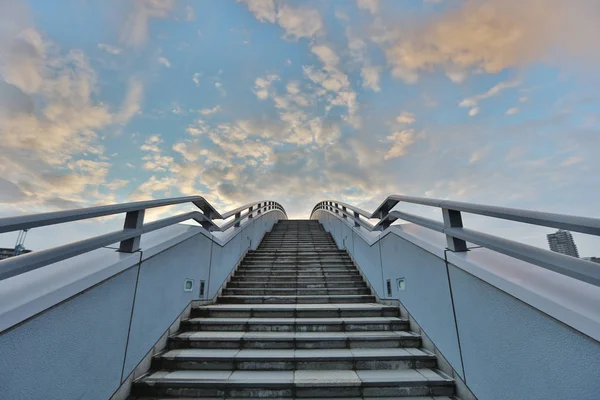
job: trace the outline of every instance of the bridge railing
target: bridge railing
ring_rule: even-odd
[[[448,250],[455,252],[464,252],[468,250],[468,242],[594,285],[600,287],[600,266],[593,262],[569,256],[463,227],[462,212],[540,226],[562,229],[600,236],[600,219],[573,216],[558,214],[445,200],[397,195],[392,195],[387,197],[375,211],[370,213],[354,206],[335,200],[320,201],[312,210],[311,217],[320,210],[336,215],[340,218],[353,221],[354,228],[363,228],[369,231],[386,231],[396,220],[403,220],[445,234]],[[443,222],[392,209],[401,202],[436,207],[441,209]],[[374,225],[370,223],[369,219],[380,220]]]
[[[129,253],[139,251],[141,235],[188,220],[194,220],[210,232],[227,230],[240,227],[242,222],[263,213],[278,211],[286,215],[284,208],[276,201],[261,201],[250,203],[225,213],[221,214],[202,196],[181,197],[126,203],[20,216],[0,218],[0,233],[4,233],[89,219],[125,213],[123,229],[105,234],[55,247],[10,258],[0,261],[0,281],[60,261],[119,242],[119,251]],[[192,202],[200,211],[192,211],[147,223],[143,223],[146,210],[158,207],[170,206]],[[232,219],[221,226],[215,224],[214,220],[225,220]]]

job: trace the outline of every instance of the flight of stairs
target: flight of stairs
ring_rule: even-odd
[[[409,331],[409,321],[400,317],[398,308],[377,303],[344,249],[339,251],[333,239],[317,221],[297,220],[281,220],[264,238],[257,250],[249,252],[215,305],[195,307],[189,320],[182,322],[181,331],[169,339],[167,349],[154,357],[151,371],[134,383],[132,395],[137,399],[208,398],[216,399],[263,398],[291,399],[298,398],[391,399],[413,397],[423,399],[450,400],[454,392],[454,381],[436,368],[436,359],[433,354],[421,348],[421,336]]]

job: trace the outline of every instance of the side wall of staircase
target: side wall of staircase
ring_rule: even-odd
[[[133,372],[142,361],[139,370],[147,370],[152,355],[164,346],[168,335],[178,330],[180,317],[188,315],[193,300],[209,300],[215,297],[230,274],[249,249],[255,249],[280,216],[276,211],[263,215],[237,229],[237,233],[218,242],[218,238],[195,226],[176,225],[142,236],[141,251],[133,254],[116,253],[114,248],[104,248],[43,268],[43,273],[37,275],[63,273],[71,268],[81,268],[108,273],[111,277],[57,304],[52,303],[53,292],[40,281],[23,287],[34,287],[33,292],[23,296],[23,304],[15,304],[15,313],[35,302],[47,302],[49,308],[15,326],[0,333],[0,399],[55,400],[107,400],[121,387],[127,392],[127,384],[135,378]],[[183,283],[189,279],[193,280],[192,291],[186,291]],[[204,295],[200,294],[200,281],[204,281]],[[11,280],[27,279],[26,273]],[[114,277],[110,271],[120,271]]]
[[[536,293],[517,286],[514,290],[522,299],[508,293],[509,285],[503,290],[474,275],[476,271],[492,271],[496,268],[507,269],[515,264],[509,257],[497,255],[485,249],[473,248],[466,254],[445,253],[445,236],[409,224],[392,228],[384,233],[366,231],[353,227],[334,215],[322,211],[315,215],[335,239],[338,247],[346,249],[381,300],[399,301],[422,331],[414,329],[430,338],[436,348],[456,372],[455,378],[460,378],[479,400],[528,399],[571,399],[592,400],[600,398],[600,342],[533,307],[532,302],[550,304],[547,299],[552,293]],[[528,265],[515,265],[516,282],[529,279],[527,272]],[[498,276],[490,273],[487,280],[500,282]]]

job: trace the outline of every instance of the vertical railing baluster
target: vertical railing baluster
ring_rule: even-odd
[[[462,228],[463,226],[462,219],[460,211],[442,208],[444,224],[447,228]],[[454,252],[464,252],[468,250],[466,241],[454,237],[450,235],[446,234],[448,249]]]
[[[145,210],[137,210],[135,211],[131,211],[126,213],[124,225],[124,229],[138,229],[142,227],[145,213]],[[119,252],[124,252],[131,253],[139,250],[141,235],[139,235],[132,238],[121,241],[119,248]]]

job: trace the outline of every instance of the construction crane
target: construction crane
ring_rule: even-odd
[[[28,232],[28,229],[23,229],[25,230],[20,231],[18,235],[14,250],[14,256],[17,256],[21,254],[25,249],[24,242]]]

